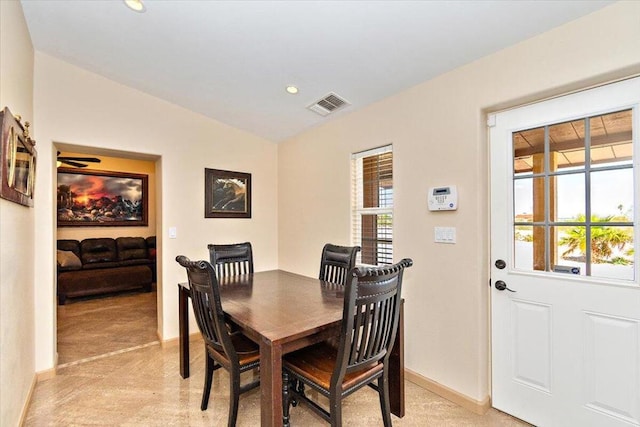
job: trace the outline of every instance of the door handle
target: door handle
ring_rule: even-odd
[[[495,282],[495,288],[501,291],[507,290],[511,292],[517,292],[507,287],[507,285],[504,281],[500,280],[499,280]]]

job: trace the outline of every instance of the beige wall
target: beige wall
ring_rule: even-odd
[[[155,192],[156,194],[155,161],[131,159],[101,155],[94,153],[77,153],[61,150],[61,156],[74,157],[98,157],[102,161],[99,163],[86,163],[89,165],[81,170],[96,170],[114,172],[123,172],[148,175],[148,191],[146,196],[148,200],[148,226],[141,227],[135,226],[118,227],[108,226],[87,227],[83,226],[62,227],[58,227],[56,239],[72,239],[81,240],[87,238],[92,238],[109,237],[113,238],[130,236],[137,237],[146,237],[155,235],[156,231],[156,214],[155,210],[156,202]]]
[[[2,425],[13,425],[29,387],[34,369],[42,371],[55,366],[55,148],[53,141],[92,148],[101,148],[156,157],[156,222],[160,247],[160,332],[165,339],[177,336],[177,295],[175,283],[185,278],[173,259],[180,253],[205,259],[207,242],[253,241],[257,270],[281,267],[315,277],[320,249],[325,242],[348,243],[350,238],[349,185],[349,153],[393,142],[395,163],[395,257],[412,257],[416,263],[406,274],[407,368],[481,402],[489,393],[488,176],[485,113],[640,71],[640,4],[624,1],[513,47],[480,60],[286,142],[279,146],[39,53],[35,60],[34,115],[31,92],[33,54],[18,2],[0,1],[0,102],[33,119],[39,157],[34,210],[0,200],[1,251],[0,256],[0,324]],[[203,174],[205,166],[253,173],[253,218],[249,220],[203,219]],[[426,190],[430,185],[458,184],[460,207],[455,213],[430,213],[426,207]],[[456,226],[457,245],[433,244],[433,226]],[[178,228],[178,239],[168,239],[166,235],[170,225]],[[35,320],[35,362],[32,338]],[[35,319],[23,315],[34,311]]]
[[[420,375],[462,394],[475,403],[485,402],[490,392],[489,367],[489,236],[487,112],[602,82],[640,71],[640,2],[619,2],[600,11],[465,66],[382,101],[372,106],[291,139],[279,145],[279,268],[316,276],[321,248],[325,242],[348,243],[350,239],[350,153],[391,143],[394,149],[394,179],[395,201],[394,248],[396,261],[406,256],[414,259],[414,266],[406,272],[403,294],[406,299],[406,367]],[[459,192],[459,210],[452,212],[430,212],[427,208],[427,187],[456,184]],[[453,245],[435,244],[433,240],[435,226],[452,226],[457,228],[457,243]]]
[[[53,366],[55,350],[55,268],[54,252],[56,232],[55,219],[55,148],[52,141],[90,148],[97,147],[156,158],[156,218],[159,247],[159,331],[164,340],[178,335],[176,283],[186,280],[185,273],[174,260],[179,253],[194,258],[208,258],[207,243],[249,241],[253,242],[256,270],[274,269],[278,267],[277,233],[277,146],[270,142],[101,77],[44,54],[35,53],[35,134],[38,141],[40,160],[37,180],[36,213],[39,219],[36,235],[38,243],[36,255],[36,370],[44,370]],[[252,219],[204,219],[204,172],[205,167],[252,173]],[[168,239],[168,227],[177,227],[177,239]]]
[[[0,426],[17,426],[33,384],[35,371],[34,318],[32,314],[34,310],[34,210],[0,198],[0,411]],[[20,4],[16,1],[0,1],[0,109],[7,105],[13,114],[20,114],[24,121],[33,122],[33,49]]]

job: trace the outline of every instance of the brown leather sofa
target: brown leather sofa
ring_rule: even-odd
[[[64,306],[68,297],[76,297],[108,293],[134,289],[142,289],[149,292],[155,277],[155,237],[146,239],[142,237],[120,237],[115,239],[109,238],[91,238],[80,241],[67,239],[57,240],[58,275],[57,286],[58,303]],[[154,245],[153,251],[149,250],[148,241]]]

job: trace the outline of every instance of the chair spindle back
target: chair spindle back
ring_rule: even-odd
[[[352,269],[349,274],[350,278],[345,291],[344,310],[340,345],[338,349],[338,359],[333,380],[341,382],[345,373],[360,369],[364,366],[373,364],[384,358],[388,360],[398,327],[403,270],[413,264],[411,259],[406,258],[396,264],[382,267],[360,267]]]
[[[346,285],[349,271],[354,267],[357,253],[361,249],[360,246],[349,247],[330,244],[326,244],[323,248],[320,268],[319,279],[329,282],[342,285]]]
[[[250,242],[234,244],[209,244],[208,247],[210,255],[210,262],[213,266],[218,277],[219,278],[237,275],[249,274],[254,272],[252,249]]]
[[[187,270],[193,310],[199,328],[206,343],[218,351],[225,354],[234,363],[238,363],[238,356],[232,343],[226,323],[221,303],[219,285],[214,271],[210,263],[206,261],[191,261],[186,257],[181,255],[176,257],[176,261]]]

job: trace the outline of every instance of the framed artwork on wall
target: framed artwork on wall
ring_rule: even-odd
[[[19,116],[14,116],[6,106],[0,113],[0,129],[1,140],[0,163],[0,197],[25,206],[33,206],[36,164],[36,157],[35,142],[29,137],[29,122],[21,123]]]
[[[246,173],[205,168],[205,218],[251,218],[251,173]]]
[[[57,171],[57,227],[74,226],[148,226],[148,175],[108,171],[86,170],[59,167]]]

